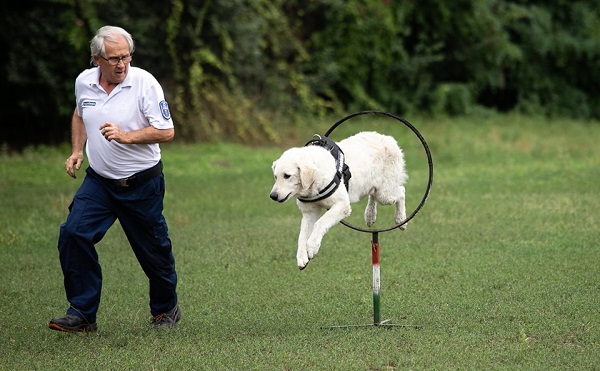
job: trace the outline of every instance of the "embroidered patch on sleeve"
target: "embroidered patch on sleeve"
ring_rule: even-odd
[[[171,117],[170,111],[168,105],[168,103],[164,100],[159,103],[160,110],[163,117],[167,120],[169,120]]]

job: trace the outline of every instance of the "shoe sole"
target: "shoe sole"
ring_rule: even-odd
[[[79,332],[86,333],[96,332],[97,330],[96,328],[89,325],[84,326],[75,328],[70,328],[62,327],[59,325],[54,323],[50,323],[49,325],[49,329],[70,333],[75,333]]]

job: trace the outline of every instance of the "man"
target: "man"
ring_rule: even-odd
[[[162,213],[165,188],[159,143],[171,141],[174,136],[174,127],[162,88],[151,74],[130,64],[134,50],[134,43],[130,34],[120,27],[106,26],[99,29],[90,44],[92,68],[83,71],[75,81],[76,108],[72,118],[72,153],[65,163],[66,172],[74,179],[84,160],[84,143],[89,166],[86,170],[86,175],[71,204],[66,222],[61,225],[58,243],[59,256],[67,299],[70,305],[65,316],[52,319],[49,324],[50,329],[68,332],[92,332],[97,330],[96,318],[101,296],[102,274],[95,246],[103,237],[112,224],[118,219],[139,262],[149,281],[150,311],[152,315],[152,328],[174,327],[181,316],[176,293],[177,277],[167,225]]]

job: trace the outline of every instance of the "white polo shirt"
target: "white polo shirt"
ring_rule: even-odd
[[[86,153],[90,167],[101,176],[112,179],[119,179],[126,178],[138,172],[149,168],[157,164],[161,157],[159,144],[121,144],[115,141],[107,141],[103,136],[98,128],[105,122],[113,122],[122,130],[127,131],[142,129],[151,125],[158,129],[169,129],[174,127],[162,88],[156,79],[149,72],[131,65],[125,80],[116,86],[108,96],[99,84],[100,69],[96,67],[83,71],[77,78],[75,82],[75,92],[78,115],[83,118],[87,134]]]

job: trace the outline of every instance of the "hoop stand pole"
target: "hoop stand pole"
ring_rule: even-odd
[[[371,244],[372,248],[372,262],[373,290],[373,315],[374,325],[381,324],[380,315],[380,273],[379,250],[378,233],[373,231]]]
[[[380,257],[379,253],[380,247],[378,240],[378,232],[373,230],[371,243],[372,257],[373,281],[373,323],[367,324],[344,325],[330,326],[322,326],[321,329],[353,328],[354,327],[368,327],[372,326],[379,327],[413,327],[419,329],[423,327],[419,325],[410,325],[389,323],[390,320],[381,321],[380,311],[381,297],[380,287],[381,283],[380,268]]]

